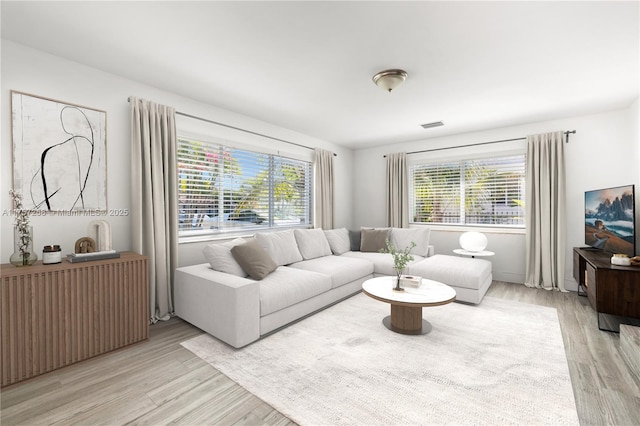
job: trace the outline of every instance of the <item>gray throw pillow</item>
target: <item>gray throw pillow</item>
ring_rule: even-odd
[[[390,233],[390,229],[361,229],[361,252],[378,252],[381,250],[386,248],[386,241],[389,237]]]
[[[357,230],[349,230],[350,250],[353,251],[360,251],[361,245],[361,231]]]
[[[260,280],[264,278],[272,272],[277,269],[278,265],[274,261],[256,240],[251,240],[246,243],[235,246],[231,248],[231,252],[235,260],[250,277],[256,280]]]

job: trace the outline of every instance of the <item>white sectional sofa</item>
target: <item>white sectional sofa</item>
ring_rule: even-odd
[[[463,296],[457,300],[479,303],[491,282],[491,265],[488,261],[439,255],[433,256],[433,247],[429,245],[429,230],[425,228],[401,229],[397,228],[363,229],[361,234],[343,229],[325,231],[318,229],[292,230],[257,234],[253,240],[237,239],[231,242],[210,245],[203,251],[209,263],[177,268],[175,275],[175,312],[181,318],[234,347],[242,347],[292,322],[359,292],[364,281],[375,276],[394,275],[392,255],[377,252],[381,244],[387,237],[398,248],[402,249],[414,241],[417,246],[411,251],[415,259],[408,266],[409,273],[444,282],[452,286]]]

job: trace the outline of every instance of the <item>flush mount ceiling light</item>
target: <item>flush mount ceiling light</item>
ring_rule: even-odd
[[[404,82],[408,75],[406,71],[398,69],[390,69],[379,72],[373,76],[372,80],[377,86],[381,87],[384,91],[390,92],[395,89]]]

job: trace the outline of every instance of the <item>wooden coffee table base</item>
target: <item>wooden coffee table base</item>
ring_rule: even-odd
[[[415,335],[427,334],[433,329],[430,323],[422,318],[422,307],[413,307],[391,304],[391,315],[384,318],[382,322],[389,330],[402,334]]]
[[[454,289],[443,283],[427,279],[422,279],[420,286],[408,288],[401,292],[394,291],[396,277],[384,276],[368,279],[362,284],[363,292],[371,298],[390,304],[391,315],[383,319],[383,325],[388,329],[397,333],[409,335],[420,335],[429,333],[432,328],[431,324],[422,318],[422,308],[440,306],[452,303],[456,298],[456,293]]]

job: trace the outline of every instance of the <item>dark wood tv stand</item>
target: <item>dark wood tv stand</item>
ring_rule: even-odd
[[[636,320],[640,319],[640,266],[618,266],[610,264],[611,254],[597,249],[575,247],[573,251],[573,275],[579,285],[586,289],[586,295],[592,308],[598,313],[598,329],[610,331],[619,331],[619,324],[607,327],[603,315],[612,315]],[[637,322],[632,320],[632,325]]]

